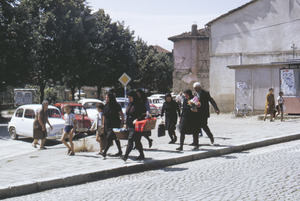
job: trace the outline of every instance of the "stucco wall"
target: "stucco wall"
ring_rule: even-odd
[[[245,68],[235,70],[236,76],[236,95],[235,97],[237,105],[241,105],[246,104],[252,106],[255,111],[263,111],[265,106],[265,101],[269,88],[274,88],[275,97],[277,97],[280,90],[279,87],[279,72],[280,66],[257,66],[253,67]],[[245,82],[245,87],[238,87],[239,83]]]
[[[240,53],[242,53],[242,64],[260,64],[281,61],[292,58],[292,51],[291,47],[293,43],[300,49],[300,17],[300,0],[259,0],[212,23],[211,27],[210,50],[211,57],[210,58],[211,63],[210,68],[210,90],[212,95],[219,104],[222,111],[232,111],[234,106],[235,82],[235,71],[225,68],[229,65],[240,65]],[[258,76],[262,76],[265,80],[271,77],[269,71],[261,71]],[[255,91],[254,96],[261,96],[260,91]],[[262,91],[272,86],[267,86],[261,89]],[[278,85],[273,87],[279,87],[278,83],[273,83]]]
[[[193,82],[200,81],[205,89],[209,89],[209,40],[184,39],[174,42],[174,49],[173,53],[174,59],[173,85],[173,92],[178,93],[187,89],[192,89]]]

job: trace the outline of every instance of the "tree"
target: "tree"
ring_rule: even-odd
[[[89,64],[91,65],[87,76],[88,78],[88,85],[93,86],[97,86],[98,98],[100,98],[100,94],[102,87],[107,86],[118,86],[118,79],[123,72],[131,73],[134,66],[134,49],[133,32],[129,28],[125,28],[124,23],[116,22],[111,22],[110,16],[101,9],[92,15],[94,16],[92,17],[94,25],[90,34],[91,49],[92,62]]]
[[[37,0],[33,1],[29,0],[22,0],[20,7],[27,11],[27,17],[31,27],[31,37],[33,41],[31,56],[32,54],[32,64],[31,76],[33,83],[39,85],[41,94],[40,101],[44,100],[44,91],[46,84],[50,81],[54,82],[63,79],[71,88],[80,85],[82,80],[80,70],[85,68],[86,63],[86,58],[88,54],[87,46],[88,42],[85,37],[84,32],[83,21],[90,13],[90,11],[83,0]]]
[[[29,71],[29,61],[30,55],[29,50],[30,46],[29,33],[29,24],[26,22],[23,10],[19,9],[18,5],[16,0],[1,0],[0,3],[0,72],[1,70],[0,79],[0,91],[4,91],[8,85],[15,86],[19,86],[23,84],[23,82],[27,80],[27,76]]]
[[[132,85],[135,88],[144,88],[152,91],[167,92],[171,90],[172,84],[172,66],[173,66],[171,58],[167,54],[163,53],[159,53],[154,50],[147,45],[142,39],[138,38],[135,44],[135,49],[136,63],[138,67],[138,72],[134,78],[134,81]]]

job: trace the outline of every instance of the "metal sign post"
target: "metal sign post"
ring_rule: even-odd
[[[125,73],[124,72],[120,78],[119,77],[119,82],[123,84],[124,86],[125,103],[125,108],[127,105],[127,100],[126,102],[127,94],[127,86],[126,88],[127,84],[131,81],[131,78]]]

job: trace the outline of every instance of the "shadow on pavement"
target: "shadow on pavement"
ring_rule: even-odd
[[[160,152],[175,153],[182,153],[178,151],[174,149],[175,150],[169,150],[155,149],[151,148],[151,149],[144,148],[144,151],[147,151]]]
[[[81,157],[94,158],[104,159],[104,158],[98,155],[99,156],[95,155],[96,156],[90,155],[81,155],[83,154],[79,155],[78,154],[81,152],[77,152],[79,153],[77,154],[76,153],[74,157],[78,156]]]
[[[51,140],[47,139],[45,143],[45,146],[54,146],[60,144],[61,144],[63,143],[57,140]],[[33,142],[33,138],[19,137],[18,141],[22,141],[24,142],[31,143]],[[40,144],[40,141],[37,143]]]
[[[163,168],[164,171],[167,172],[183,171],[185,171],[189,169],[187,168],[177,168],[169,167],[167,168]]]

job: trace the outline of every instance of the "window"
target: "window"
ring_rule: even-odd
[[[27,118],[31,119],[35,119],[35,114],[34,110],[28,109],[26,109],[25,112],[24,117]]]
[[[88,109],[96,109],[96,104],[98,103],[94,102],[88,102],[84,104],[85,108]]]
[[[23,115],[23,109],[18,109],[16,112],[15,117],[17,117],[21,118]]]
[[[82,106],[71,106],[72,108],[72,112],[77,115],[87,115],[87,114],[84,107]]]
[[[61,115],[58,109],[48,109],[48,117],[51,118],[61,118]]]

